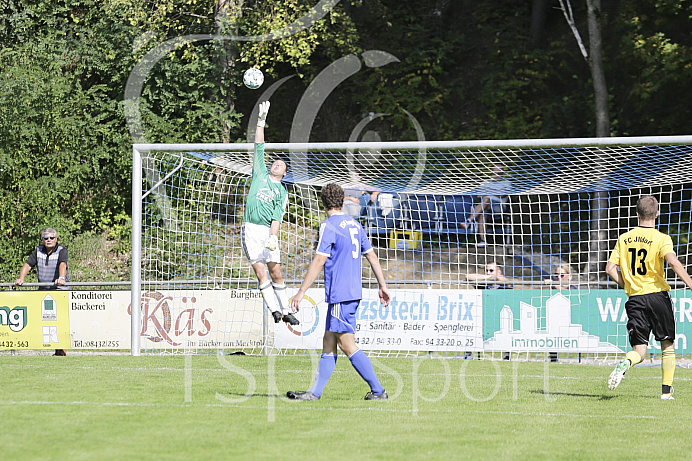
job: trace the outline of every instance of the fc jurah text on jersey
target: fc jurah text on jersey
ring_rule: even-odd
[[[630,237],[623,240],[625,244],[636,243],[643,243],[650,246],[652,244],[652,240],[647,239],[641,236],[637,236],[633,238]]]

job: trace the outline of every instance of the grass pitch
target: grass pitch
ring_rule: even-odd
[[[2,383],[0,414],[3,430],[0,439],[3,460],[211,459],[446,459],[680,459],[689,457],[689,434],[692,430],[690,370],[678,368],[675,377],[676,401],[660,401],[660,367],[638,366],[630,370],[618,389],[610,392],[605,384],[612,367],[538,362],[507,362],[449,359],[373,359],[374,364],[391,400],[371,402],[362,400],[368,389],[343,354],[320,402],[295,402],[283,398],[287,390],[306,390],[310,385],[317,357],[183,356],[148,357],[71,355],[67,357],[37,356],[0,356]]]

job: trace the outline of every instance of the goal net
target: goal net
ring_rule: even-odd
[[[652,194],[660,201],[659,229],[671,235],[678,257],[687,265],[692,217],[692,137],[632,138],[398,143],[266,144],[266,163],[281,158],[290,166],[284,182],[290,199],[280,231],[282,270],[290,296],[297,291],[316,249],[319,222],[326,217],[319,204],[319,190],[331,181],[342,185],[349,197],[343,209],[363,224],[381,261],[393,299],[389,307],[378,305],[376,282],[365,259],[363,267],[364,298],[357,314],[357,344],[370,354],[388,356],[437,355],[477,358],[584,361],[612,358],[628,349],[624,292],[606,278],[604,267],[618,234],[637,225],[633,206],[641,195]],[[300,325],[275,324],[263,303],[254,274],[241,249],[240,228],[251,177],[253,144],[152,145],[134,145],[133,196],[132,353],[149,352],[189,353],[310,354],[321,349],[326,308],[321,277],[308,292],[297,315]],[[678,328],[676,352],[690,355],[684,325],[692,319],[692,296],[668,269]],[[658,343],[651,341],[650,354],[660,354]]]

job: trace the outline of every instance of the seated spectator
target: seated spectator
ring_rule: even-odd
[[[481,274],[471,273],[466,275],[467,280],[474,281],[484,281],[489,282],[484,285],[484,289],[512,289],[513,285],[506,283],[496,283],[499,282],[508,282],[511,280],[503,274],[502,266],[498,265],[495,261],[491,261],[486,265],[485,274]]]
[[[365,192],[365,191],[353,189],[345,189],[344,204],[343,202],[342,211],[346,214],[357,218],[361,216],[363,208],[369,200],[369,196]]]
[[[487,263],[485,270],[485,274],[478,274],[472,273],[466,275],[467,280],[473,281],[478,280],[490,282],[483,286],[484,289],[512,289],[513,285],[506,283],[496,283],[499,282],[508,282],[511,280],[503,274],[502,266],[498,265],[495,261],[492,261]],[[510,360],[510,352],[503,352],[503,360]],[[466,352],[465,359],[472,358],[469,352]],[[495,283],[489,283],[491,282],[497,282]]]
[[[363,212],[365,207],[377,205],[378,196],[380,192],[378,188],[361,183],[360,173],[356,170],[350,173],[351,181],[347,187],[344,187],[344,202],[341,210],[346,214],[358,218],[364,214]]]
[[[572,278],[571,266],[568,264],[559,264],[555,269],[552,277],[543,281],[547,284],[551,284],[551,288],[562,290],[571,289],[577,289],[578,287],[570,283]],[[549,352],[549,357],[551,362],[558,362],[558,352]]]
[[[563,290],[568,289],[575,289],[579,288],[575,285],[571,284],[572,276],[572,272],[570,264],[561,264],[556,267],[551,278],[544,280],[544,283],[551,285],[551,288]]]
[[[480,200],[478,204],[474,207],[472,214],[467,219],[465,223],[460,223],[463,228],[468,228],[474,221],[478,223],[478,231],[480,238],[478,247],[486,247],[486,225],[488,221],[488,217],[492,214],[493,206],[502,204],[510,189],[511,185],[509,181],[503,178],[504,172],[504,167],[499,164],[494,166],[493,171],[493,177],[478,189],[484,194],[479,196]]]
[[[367,201],[365,205],[367,209],[367,216],[369,225],[385,229],[393,228],[396,220],[400,217],[400,201],[391,193],[381,192],[373,193],[368,196],[366,193]],[[375,194],[375,201],[371,203],[370,198]]]

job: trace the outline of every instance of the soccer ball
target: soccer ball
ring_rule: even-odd
[[[246,70],[243,77],[243,84],[250,89],[258,89],[263,84],[264,80],[263,74],[260,69],[255,68],[251,68]]]

